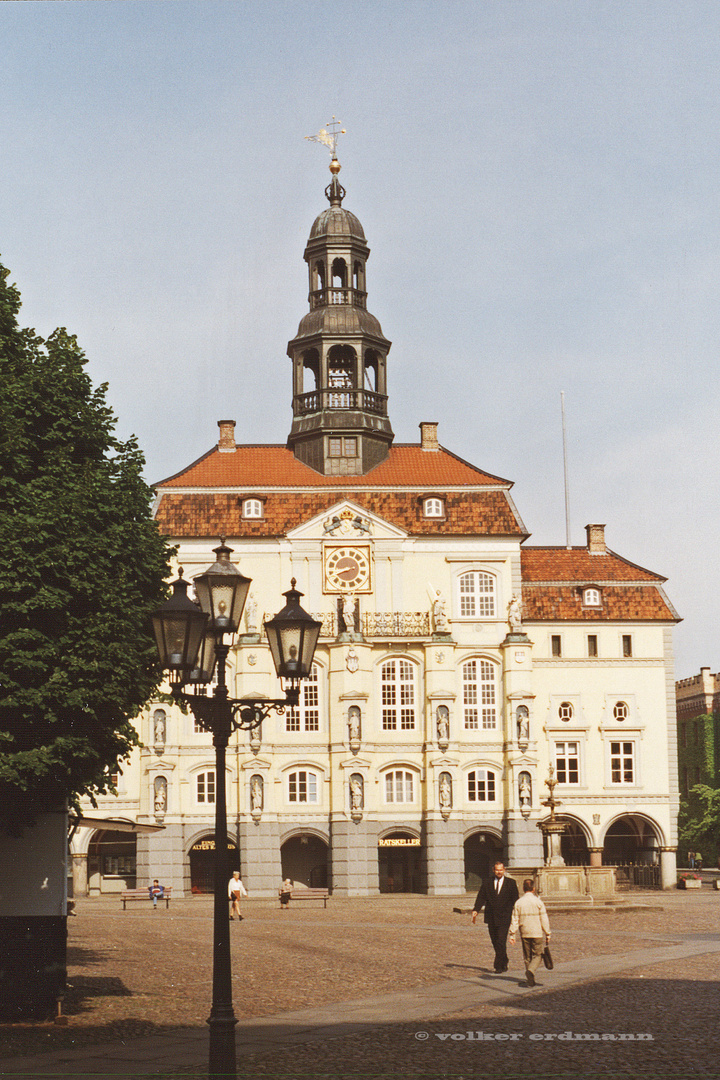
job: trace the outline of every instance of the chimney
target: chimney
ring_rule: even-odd
[[[439,446],[437,433],[438,429],[438,422],[421,422],[419,425],[421,433],[421,449],[424,451],[439,451]]]
[[[219,434],[219,438],[217,446],[219,452],[223,452],[227,453],[236,451],[234,432],[236,422],[233,420],[218,420]]]
[[[590,554],[607,554],[604,531],[605,529],[605,524],[586,524],[587,542],[587,549]]]

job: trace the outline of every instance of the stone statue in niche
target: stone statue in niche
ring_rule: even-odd
[[[352,811],[361,811],[363,808],[364,797],[363,786],[363,780],[361,776],[353,774],[350,779],[349,785],[350,787],[350,802]]]
[[[526,706],[521,705],[517,707],[516,715],[518,743],[525,745],[529,742],[530,729],[529,726],[529,713]]]
[[[450,810],[452,807],[452,781],[449,773],[442,773],[439,782],[439,802],[441,810]]]
[[[447,744],[449,740],[449,711],[447,706],[442,705],[437,707],[436,719],[438,743],[443,743]]]
[[[254,775],[251,780],[251,807],[252,811],[261,811],[263,808],[263,782],[262,777],[258,775]]]
[[[166,740],[166,714],[164,710],[160,709],[156,709],[153,715],[154,742],[157,745],[164,745]]]
[[[356,602],[355,598],[352,594],[348,593],[343,595],[342,600],[342,616],[346,633],[354,633],[355,629],[355,624]]]
[[[250,594],[247,599],[245,608],[246,618],[246,627],[249,634],[258,632],[257,611],[258,611],[257,602],[253,594]]]
[[[519,777],[519,799],[521,810],[529,810],[532,803],[531,776],[526,772],[522,772]]]
[[[154,782],[154,812],[161,815],[165,813],[167,808],[167,779],[163,776],[157,776]]]
[[[522,608],[518,597],[514,595],[508,605],[508,620],[511,633],[522,633]]]
[[[351,744],[355,743],[359,744],[361,736],[361,714],[358,706],[351,706],[348,712],[348,721],[349,737]]]

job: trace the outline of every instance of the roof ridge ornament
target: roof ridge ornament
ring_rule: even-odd
[[[332,120],[315,135],[305,136],[306,140],[318,142],[328,147],[331,152],[331,161],[329,167],[333,177],[332,182],[325,188],[325,195],[332,206],[340,206],[347,192],[339,182],[338,176],[341,166],[337,158],[337,142],[339,135],[346,133],[346,129],[340,127],[340,123],[333,114]]]

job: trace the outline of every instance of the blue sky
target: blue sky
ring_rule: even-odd
[[[668,577],[667,592],[684,619],[675,633],[678,678],[720,663],[718,423],[719,235],[720,5],[713,1],[404,0],[253,2],[241,0],[6,0],[0,6],[0,252],[23,296],[22,321],[44,335],[60,324],[78,335],[95,382],[106,381],[121,435],[137,434],[152,482],[178,470],[214,444],[218,418],[236,418],[238,442],[284,442],[291,422],[288,343],[308,305],[303,249],[313,219],[325,206],[328,152],[303,140],[337,114],[347,131],[338,147],[347,207],[358,215],[369,239],[368,303],[390,340],[390,413],[398,441],[417,441],[420,420],[437,420],[442,444],[488,471],[515,480],[514,497],[535,543],[565,543],[560,394],[565,390],[570,466],[572,541],[581,544],[586,522],[605,522],[611,549]]]

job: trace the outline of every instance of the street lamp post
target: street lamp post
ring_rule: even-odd
[[[232,1001],[230,938],[227,899],[227,824],[225,762],[229,738],[233,730],[257,728],[272,710],[279,712],[298,704],[301,681],[309,675],[321,625],[302,609],[294,578],[286,595],[287,604],[275,617],[264,624],[276,672],[284,681],[285,699],[276,700],[229,697],[225,668],[231,644],[222,639],[237,632],[251,582],[228,559],[233,550],[225,545],[224,538],[215,550],[217,561],[194,581],[198,604],[189,599],[181,568],[171,596],[151,617],[162,666],[169,671],[173,698],[189,707],[198,721],[214,736],[216,780],[213,951],[213,994],[209,1025],[209,1077],[236,1077],[235,1018]],[[216,667],[218,679],[211,697],[205,692]],[[184,686],[193,685],[201,692],[185,693]]]

